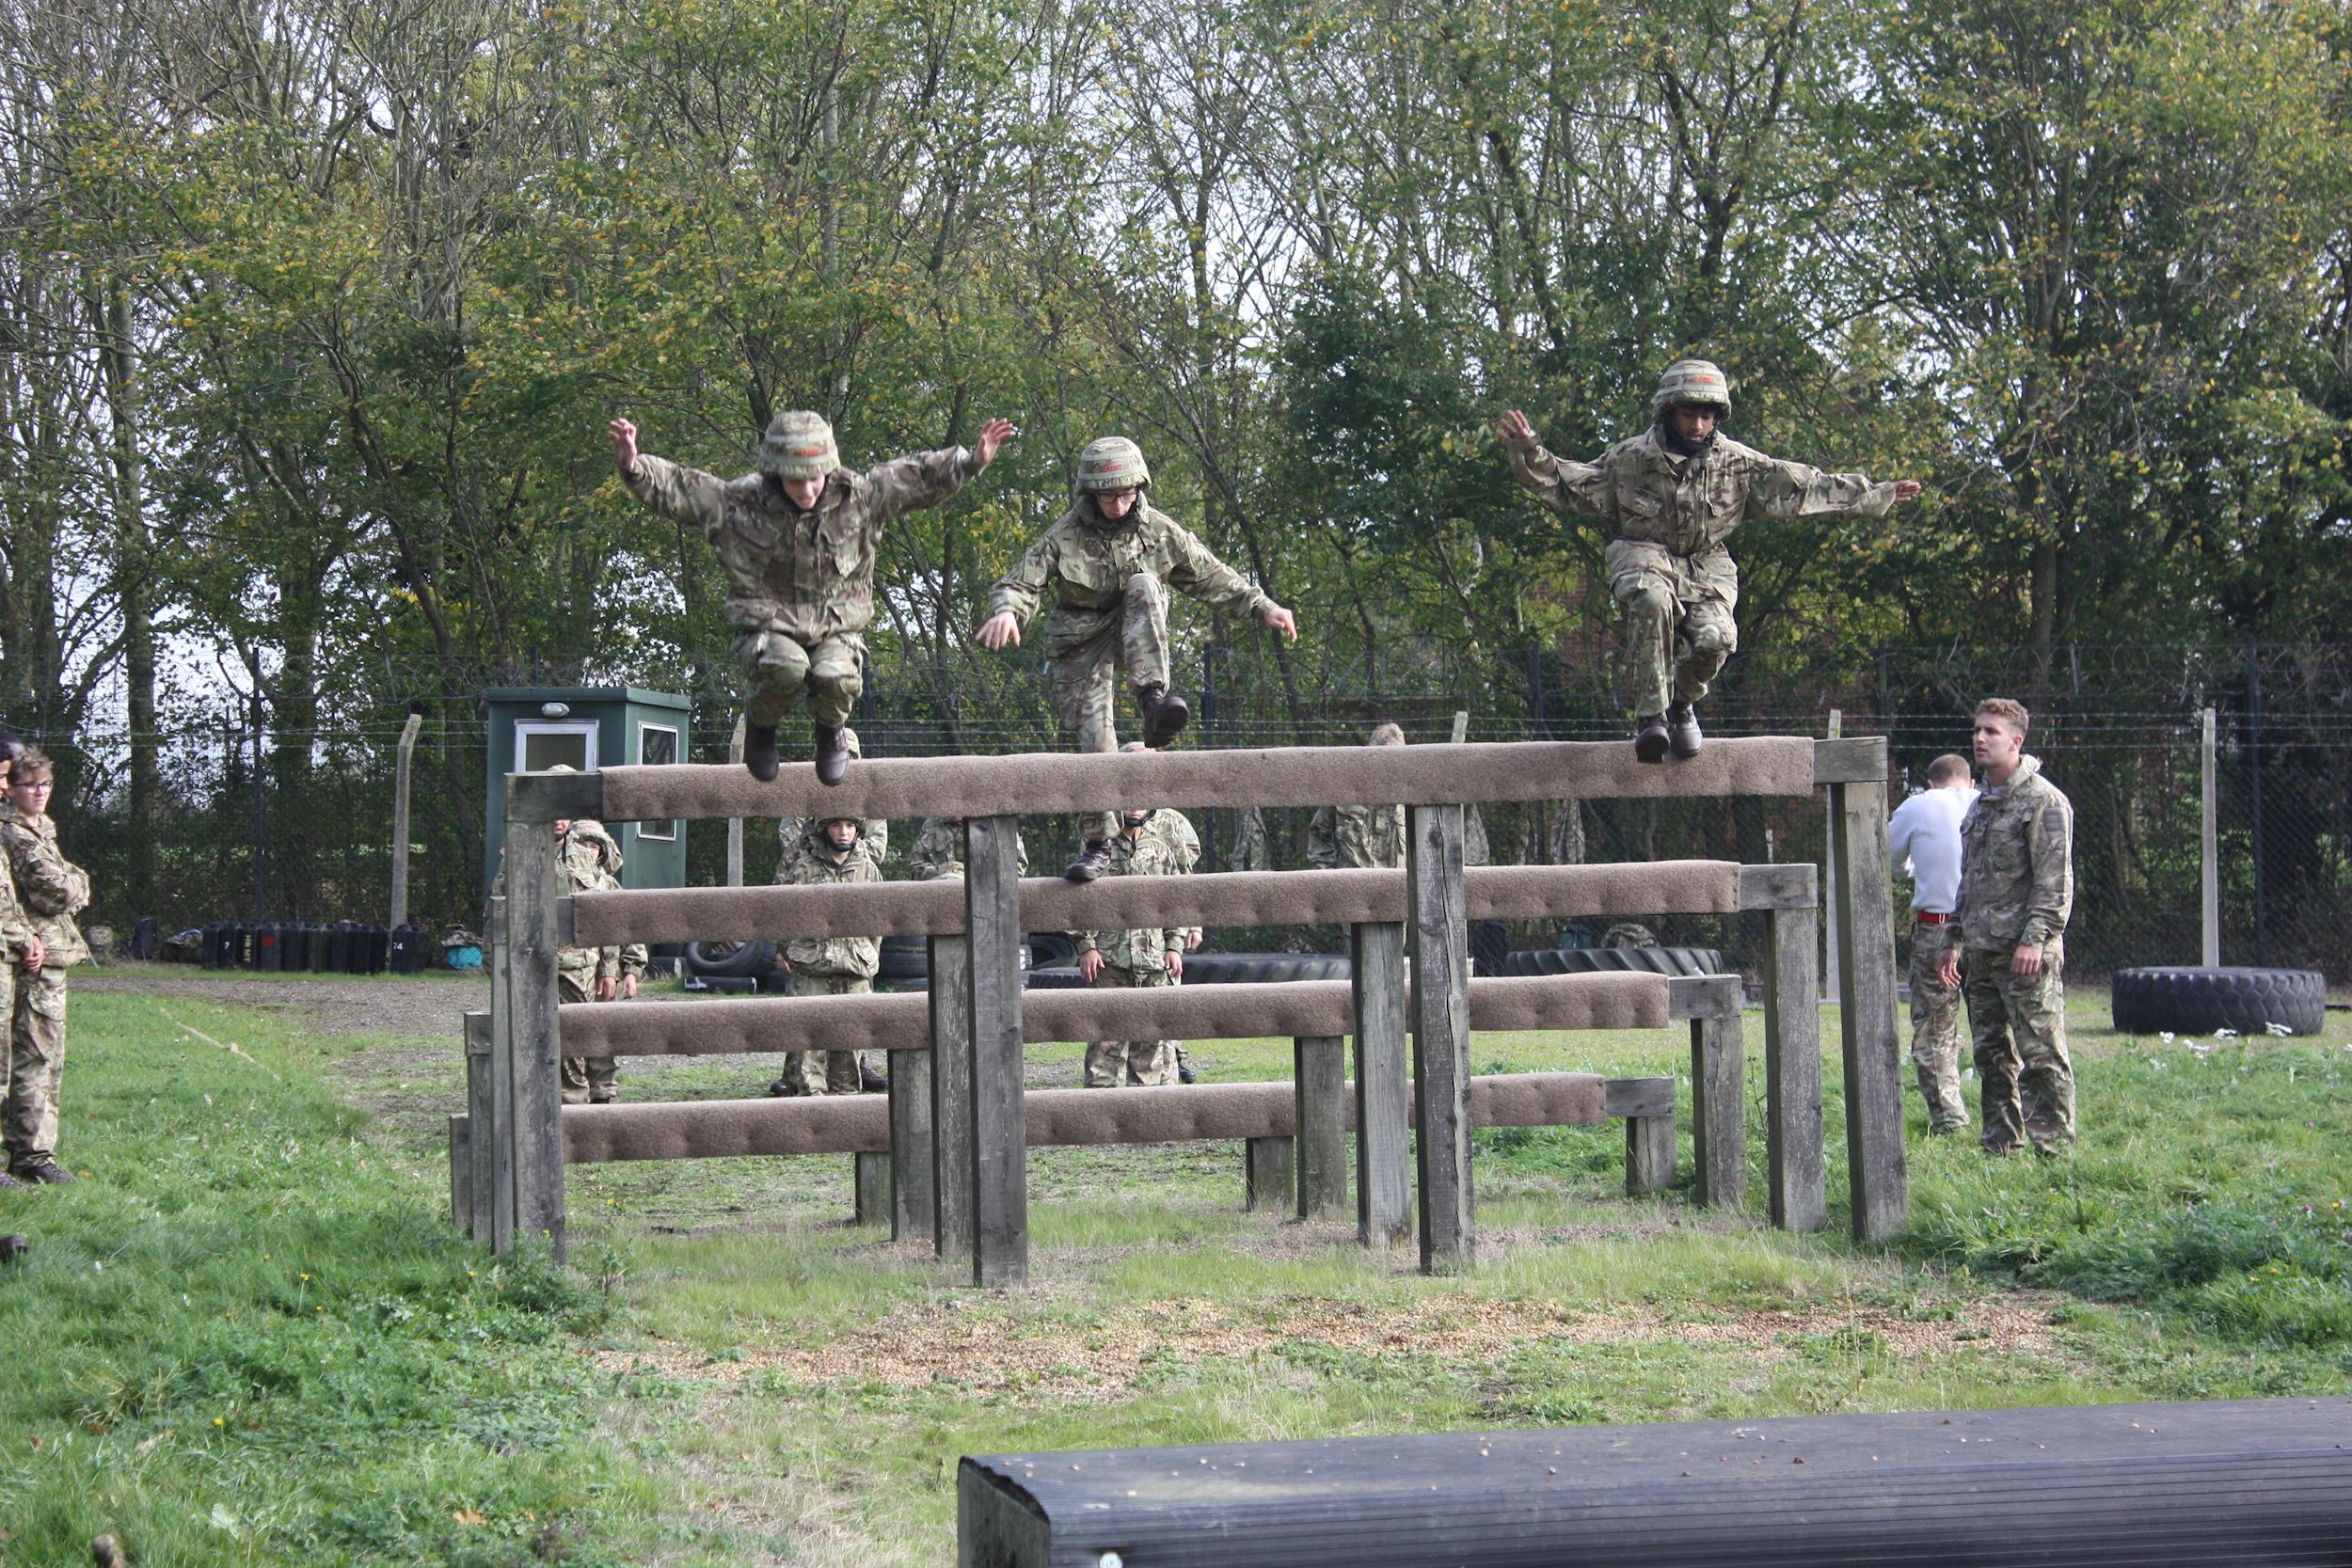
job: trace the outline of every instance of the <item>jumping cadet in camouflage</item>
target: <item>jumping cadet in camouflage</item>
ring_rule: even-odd
[[[1542,448],[1525,413],[1510,409],[1497,426],[1517,478],[1565,516],[1606,519],[1616,531],[1604,557],[1613,594],[1628,611],[1628,663],[1637,726],[1636,752],[1643,762],[1697,755],[1703,739],[1692,706],[1737,645],[1738,575],[1724,541],[1745,519],[1764,517],[1879,515],[1921,491],[1913,480],[1875,484],[1859,474],[1827,474],[1804,465],[1772,458],[1719,435],[1716,426],[1731,412],[1727,380],[1714,363],[1684,358],[1669,366],[1653,399],[1651,429],[1612,447],[1592,466],[1561,460]]]
[[[1973,744],[1986,784],[1962,823],[1962,872],[1955,937],[1941,959],[1944,982],[1963,987],[1981,1088],[1982,1145],[1991,1153],[2011,1153],[2028,1140],[2042,1152],[2056,1152],[2075,1137],[2074,1085],[2066,1038],[2063,985],[2063,933],[2071,912],[2073,813],[2067,798],[2042,774],[2039,759],[2022,752],[2030,716],[2013,700],[1994,698],[1979,705]]]
[[[1088,984],[1107,988],[1152,988],[1181,985],[1184,953],[1200,942],[1197,927],[1081,932],[1079,968]],[[1168,812],[1136,810],[1124,813],[1109,846],[1109,875],[1183,875],[1189,867],[1184,856],[1184,836],[1174,825],[1158,822]],[[1169,1040],[1090,1041],[1085,1053],[1085,1086],[1163,1085],[1178,1081],[1177,1042]]]
[[[723,614],[735,634],[735,653],[754,689],[746,711],[745,765],[755,778],[771,782],[777,775],[776,725],[804,690],[814,723],[816,776],[827,785],[840,783],[849,758],[840,735],[862,689],[863,632],[872,619],[875,550],[882,531],[893,517],[941,502],[987,467],[1014,428],[1001,418],[983,424],[977,449],[948,448],[894,459],[862,475],[841,467],[832,426],[818,414],[796,410],[774,417],[762,438],[756,472],[733,481],[638,451],[636,427],[627,420],[611,420],[617,468],[634,495],[661,514],[700,528],[715,548],[729,585]]]
[[[1188,721],[1188,705],[1169,689],[1168,591],[1171,586],[1214,608],[1244,610],[1295,641],[1296,618],[1213,554],[1197,537],[1147,501],[1150,475],[1141,451],[1132,440],[1113,436],[1093,440],[1081,453],[1072,506],[993,587],[990,615],[976,632],[978,641],[991,651],[1021,643],[1023,626],[1052,593],[1041,646],[1059,719],[1083,752],[1109,752],[1118,747],[1114,718],[1117,665],[1122,660],[1141,715],[1145,743],[1157,749],[1170,742]],[[1085,849],[1065,873],[1072,880],[1089,881],[1106,871],[1119,819],[1108,812],[1084,818]]]
[[[28,977],[41,970],[46,956],[43,944],[20,903],[7,855],[0,852],[0,1017],[12,1020],[20,971]],[[0,734],[0,786],[7,785],[22,744],[14,736]],[[6,1106],[12,1082],[12,1051],[0,1045],[0,1106]],[[21,1189],[24,1184],[0,1168],[0,1190]]]
[[[1405,809],[1400,805],[1374,806],[1346,805],[1319,807],[1310,823],[1307,854],[1308,863],[1318,868],[1401,868],[1405,863]],[[1368,746],[1403,746],[1406,741],[1401,726],[1386,721],[1370,732]]]
[[[809,835],[818,826],[818,819],[787,815],[778,819],[779,857],[773,880],[781,882],[787,866],[803,838]],[[889,842],[889,823],[884,818],[868,818],[861,823],[859,847],[879,868],[886,859]],[[850,759],[862,759],[862,746],[854,728],[846,724],[841,727],[841,737],[846,756]]]
[[[37,966],[27,961],[16,982],[4,1108],[0,1108],[0,1135],[4,1133],[8,1175],[19,1181],[64,1185],[75,1180],[55,1158],[59,1124],[61,1073],[67,1040],[68,972],[90,954],[74,918],[90,903],[91,891],[87,874],[62,856],[55,824],[48,813],[54,780],[49,758],[27,747],[16,756],[5,803],[0,805],[0,837],[13,881],[41,954]]]
[[[963,856],[965,846],[962,818],[934,816],[922,819],[916,838],[905,858],[910,880],[923,881],[944,878],[961,879],[964,875]],[[1025,876],[1029,867],[1025,845],[1017,832],[1015,845],[1019,875]]]
[[[779,944],[779,957],[787,971],[793,996],[868,994],[880,963],[880,941],[869,936],[787,939]],[[876,882],[883,879],[874,859],[861,850],[862,826],[855,818],[826,819],[803,838],[775,879],[779,884],[804,885]],[[887,1086],[879,1072],[852,1051],[827,1050],[822,1089],[812,1085],[806,1070],[806,1052],[788,1053],[785,1069],[769,1090],[773,1095],[851,1094]]]

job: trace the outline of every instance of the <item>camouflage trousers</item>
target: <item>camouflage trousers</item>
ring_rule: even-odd
[[[1913,1063],[1919,1089],[1928,1109],[1931,1132],[1945,1133],[1964,1130],[1970,1122],[1960,1081],[1960,987],[1945,985],[1940,976],[1940,963],[1952,926],[1947,923],[1922,924],[1914,919],[1908,969]]]
[[[739,631],[733,650],[753,689],[744,716],[749,724],[771,727],[778,724],[803,692],[813,721],[834,727],[847,723],[863,690],[863,637],[856,633],[840,633],[808,645],[780,631]]]
[[[1060,722],[1082,753],[1117,752],[1119,743],[1116,730],[1117,666],[1123,659],[1131,689],[1168,683],[1168,589],[1155,575],[1141,572],[1128,578],[1118,610],[1083,618],[1057,609],[1049,617],[1044,639],[1048,685]],[[1115,814],[1083,815],[1080,825],[1087,841],[1107,840],[1119,831]]]
[[[0,1119],[8,1164],[18,1166],[53,1160],[59,1132],[59,1095],[66,1041],[68,970],[45,967],[34,974],[15,974],[5,1104]]]
[[[2010,952],[1970,950],[1963,955],[1963,982],[1981,1088],[1982,1145],[1991,1151],[2010,1152],[2028,1139],[2046,1152],[2074,1140],[2075,1130],[2074,1076],[2065,1037],[2062,938],[2044,945],[2042,969],[2033,976],[2020,976],[2010,969]]]
[[[787,1053],[782,1079],[795,1095],[855,1095],[861,1091],[860,1054],[854,1051],[830,1050],[824,1053],[823,1085],[813,1085],[807,1071],[807,1052],[797,1051]],[[797,967],[789,974],[790,994],[797,997],[807,996],[870,994],[872,987],[868,976],[814,974]],[[880,1071],[879,1062],[868,1062],[873,1066]]]
[[[1736,589],[1701,572],[1695,562],[1652,552],[1623,570],[1612,565],[1612,594],[1628,613],[1627,645],[1628,696],[1637,717],[1663,713],[1671,702],[1694,703],[1706,697],[1709,684],[1737,647]]]
[[[1159,1086],[1177,1083],[1178,1044],[1170,1040],[1137,1041],[1092,1041],[1088,1045],[1084,1060],[1084,1083],[1087,1087]],[[1093,984],[1104,989],[1140,989],[1178,985],[1179,980],[1165,970],[1138,971],[1104,964]]]
[[[574,1104],[611,1101],[616,1095],[617,1060],[613,1058],[566,1057],[561,1059],[560,1067],[563,1102]],[[559,1002],[564,1004],[592,1003],[596,975],[594,967],[558,970]]]

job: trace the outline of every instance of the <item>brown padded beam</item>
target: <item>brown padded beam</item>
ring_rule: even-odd
[[[574,895],[572,942],[591,946],[688,940],[745,941],[784,936],[955,934],[965,929],[963,884],[958,879],[926,881],[591,892]],[[1405,872],[1352,869],[1225,873],[1179,878],[1110,878],[1081,885],[1057,878],[1028,878],[1020,884],[1022,925],[1029,930],[1098,930],[1211,925],[1265,927],[1402,921],[1405,916]],[[1600,864],[1477,867],[1464,873],[1470,918],[1568,918],[1591,914],[1729,913],[1740,909],[1740,866],[1729,862],[1671,861]]]
[[[563,1117],[565,1164],[878,1151],[888,1148],[887,1107],[881,1097],[775,1099],[565,1107]],[[1147,1144],[1295,1135],[1295,1085],[1278,1082],[1145,1088],[1032,1090],[1024,1099],[1030,1147]],[[1471,1110],[1475,1126],[1598,1125],[1629,1105],[1649,1113],[1672,1114],[1672,1079],[1613,1080],[1583,1073],[1534,1073],[1472,1079]],[[1356,1099],[1349,1085],[1341,1099],[1351,1130]]]
[[[1167,806],[1314,806],[1335,802],[1428,803],[1519,801],[1564,797],[1581,799],[1810,795],[1815,788],[1814,743],[1804,736],[1711,739],[1700,757],[1661,765],[1641,765],[1622,741],[1475,743],[1394,747],[1333,747],[876,759],[852,762],[843,784],[818,785],[810,764],[786,766],[774,783],[760,784],[739,768],[713,764],[612,768],[594,775],[601,799],[596,814],[608,821],[833,815],[866,817],[968,816],[1112,810],[1130,802]],[[585,784],[559,775],[569,795],[531,781],[518,803],[525,818],[536,818],[545,793],[549,816],[573,815],[588,803]]]
[[[928,998],[921,993],[576,1004],[558,1008],[563,1054],[582,1056],[722,1054],[814,1049],[901,1051],[930,1049]],[[1023,1023],[1025,1042],[1152,1038],[1196,1039],[1345,1036],[1353,1032],[1352,983],[1343,980],[1120,990],[1031,990],[1024,994]],[[1671,1021],[1668,977],[1646,973],[1475,978],[1470,985],[1470,1027],[1486,1031],[1662,1028]]]

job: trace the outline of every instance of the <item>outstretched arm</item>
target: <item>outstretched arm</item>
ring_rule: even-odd
[[[1015,433],[1011,421],[999,418],[985,421],[976,448],[954,447],[910,454],[879,465],[866,475],[885,517],[939,504],[985,469],[993,461],[1004,441]]]
[[[976,631],[976,639],[991,652],[1021,644],[1021,626],[1036,611],[1055,576],[1058,555],[1057,534],[1050,530],[1025,551],[1015,565],[993,586],[991,596],[992,613]]]
[[[1168,523],[1174,560],[1168,579],[1169,585],[1214,608],[1244,610],[1295,643],[1298,635],[1295,613],[1272,599],[1219,558],[1191,531],[1171,521]]]
[[[1504,446],[1514,475],[1521,485],[1538,495],[1555,510],[1568,516],[1595,517],[1606,515],[1607,486],[1601,470],[1597,467],[1563,461],[1548,451],[1537,439],[1531,420],[1521,410],[1508,410],[1497,423],[1496,432]]]
[[[614,419],[608,427],[613,442],[615,465],[625,483],[640,500],[663,515],[708,531],[722,520],[726,482],[710,473],[643,452],[638,446],[638,428],[627,419]]]
[[[1785,517],[1842,515],[1882,516],[1896,504],[1915,499],[1924,488],[1919,482],[1908,480],[1875,483],[1860,473],[1828,473],[1803,464],[1766,458],[1751,487],[1745,512],[1747,516]]]

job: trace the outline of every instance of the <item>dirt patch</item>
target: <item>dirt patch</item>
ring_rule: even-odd
[[[1447,1295],[1396,1306],[1354,1304],[1300,1296],[1237,1308],[1202,1299],[1144,1302],[1081,1327],[1010,1322],[981,1312],[908,1306],[815,1348],[755,1345],[720,1360],[680,1345],[592,1352],[598,1366],[616,1374],[655,1372],[736,1388],[752,1377],[801,1384],[925,1388],[937,1386],[1081,1402],[1118,1401],[1158,1369],[1211,1362],[1249,1361],[1298,1343],[1373,1359],[1419,1357],[1493,1364],[1530,1345],[1595,1346],[1665,1342],[1737,1351],[1764,1366],[1788,1357],[1800,1341],[1835,1338],[1909,1362],[1967,1353],[2049,1357],[2057,1354],[2047,1302],[2021,1296],[1953,1303],[1947,1316],[1927,1322],[1879,1307],[1825,1305],[1743,1313],[1709,1321],[1670,1320],[1642,1306],[1581,1311],[1539,1302]]]
[[[289,1015],[315,1032],[330,1034],[389,1033],[449,1046],[461,1038],[463,1013],[487,1007],[490,989],[486,977],[334,979],[230,973],[194,973],[175,966],[139,965],[79,972],[72,978],[76,991],[116,992],[216,1001]]]

